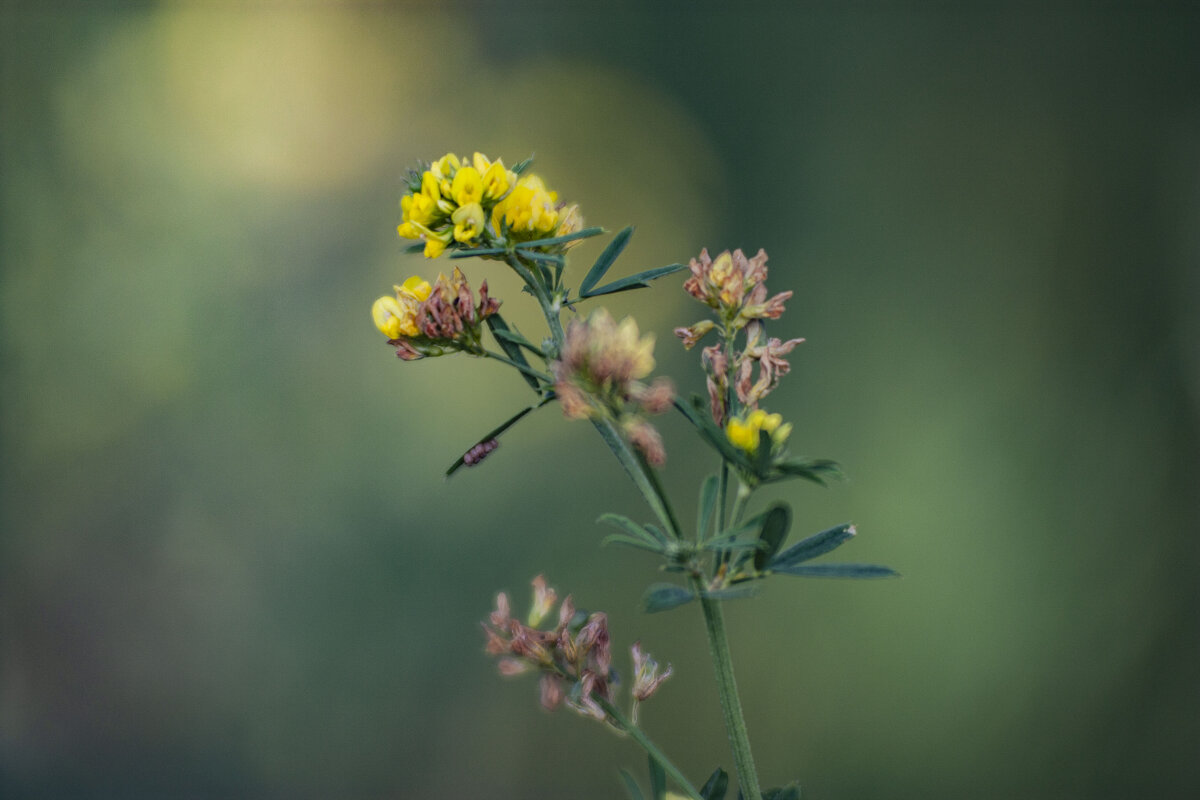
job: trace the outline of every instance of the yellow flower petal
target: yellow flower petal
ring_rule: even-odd
[[[459,169],[455,175],[451,187],[451,197],[458,206],[465,206],[473,203],[477,203],[482,199],[484,190],[482,176],[474,167],[466,166]]]

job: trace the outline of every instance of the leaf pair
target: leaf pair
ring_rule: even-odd
[[[868,564],[844,563],[810,565],[805,563],[810,560],[833,550],[857,534],[853,524],[846,523],[815,534],[770,557],[761,567],[755,566],[764,572],[803,577],[831,577],[854,578],[898,577],[899,573],[885,566]]]
[[[641,288],[648,288],[651,280],[688,268],[683,264],[674,264],[643,271],[598,287],[595,285],[602,279],[625,248],[635,228],[630,226],[619,232],[607,246],[585,276],[579,287],[579,297],[586,298],[609,294]]]
[[[666,554],[670,548],[671,540],[662,530],[652,525],[641,525],[624,516],[612,513],[605,513],[598,518],[597,522],[611,525],[617,528],[621,532],[610,534],[602,540],[602,545],[613,544],[620,544],[661,554]]]

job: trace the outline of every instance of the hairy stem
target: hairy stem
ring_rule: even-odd
[[[648,755],[662,767],[664,772],[674,780],[679,787],[685,791],[687,795],[695,800],[705,800],[687,779],[645,734],[638,726],[629,720],[617,709],[615,705],[593,693],[593,698],[597,703],[619,726],[626,733],[644,749]]]

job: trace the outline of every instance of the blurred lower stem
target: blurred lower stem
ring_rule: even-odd
[[[699,579],[693,578],[694,588],[699,596],[705,619],[708,639],[716,676],[720,701],[731,746],[742,796],[747,800],[762,800],[761,793],[733,671],[732,661],[720,601],[706,596],[703,592],[703,586]]]
[[[622,731],[626,733],[643,748],[650,757],[661,766],[664,772],[675,781],[677,785],[687,793],[694,800],[705,800],[687,779],[645,734],[640,728],[625,717],[614,704],[593,693],[593,697],[600,706],[620,727]]]

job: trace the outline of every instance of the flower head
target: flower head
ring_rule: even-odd
[[[555,389],[565,415],[577,419],[606,417],[620,422],[627,437],[653,465],[662,465],[666,456],[659,434],[642,415],[661,413],[669,408],[674,398],[674,389],[666,378],[658,378],[649,385],[642,382],[653,370],[655,363],[653,356],[654,336],[641,334],[635,321],[630,317],[616,323],[606,309],[599,309],[586,319],[573,320],[568,326],[560,357],[552,366],[556,381]]]
[[[498,311],[500,302],[489,297],[486,280],[481,285],[477,303],[461,270],[455,268],[450,278],[441,273],[433,285],[418,276],[414,276],[395,288],[395,295],[378,298],[372,308],[372,318],[379,329],[397,349],[397,355],[406,361],[460,350],[478,352],[481,322]]]
[[[704,349],[702,353],[713,420],[723,426],[730,412],[734,388],[743,411],[756,409],[759,402],[774,389],[791,368],[785,357],[802,339],[782,340],[765,336],[764,321],[779,319],[792,292],[788,290],[769,297],[765,281],[767,277],[767,254],[762,249],[751,259],[740,250],[722,252],[714,260],[705,249],[689,263],[690,274],[683,287],[692,296],[714,309],[717,320],[708,319],[674,330],[686,348],[691,349],[710,332],[717,330],[723,341]],[[745,346],[739,351],[735,340],[742,330],[745,334]],[[741,429],[731,421],[735,435],[741,435]],[[756,364],[758,368],[757,380],[753,377]]]
[[[497,597],[497,607],[482,625],[487,638],[486,652],[499,658],[499,671],[505,675],[516,675],[533,669],[541,672],[540,699],[543,706],[552,710],[564,702],[579,713],[605,721],[607,715],[597,700],[612,702],[615,698],[616,677],[611,666],[611,653],[607,617],[604,613],[593,613],[580,622],[570,595],[561,602],[555,628],[545,629],[540,627],[550,616],[557,594],[539,574],[533,581],[535,598],[526,624],[511,616],[507,595],[500,593]]]
[[[504,247],[510,244],[577,232],[583,225],[577,206],[567,206],[560,201],[557,193],[548,189],[540,177],[528,173],[520,175],[506,168],[501,159],[492,160],[477,151],[470,160],[448,153],[423,169],[411,172],[407,191],[400,201],[402,219],[397,229],[400,237],[424,241],[425,257],[437,257],[450,248]],[[542,251],[560,253],[577,242],[542,247]]]

